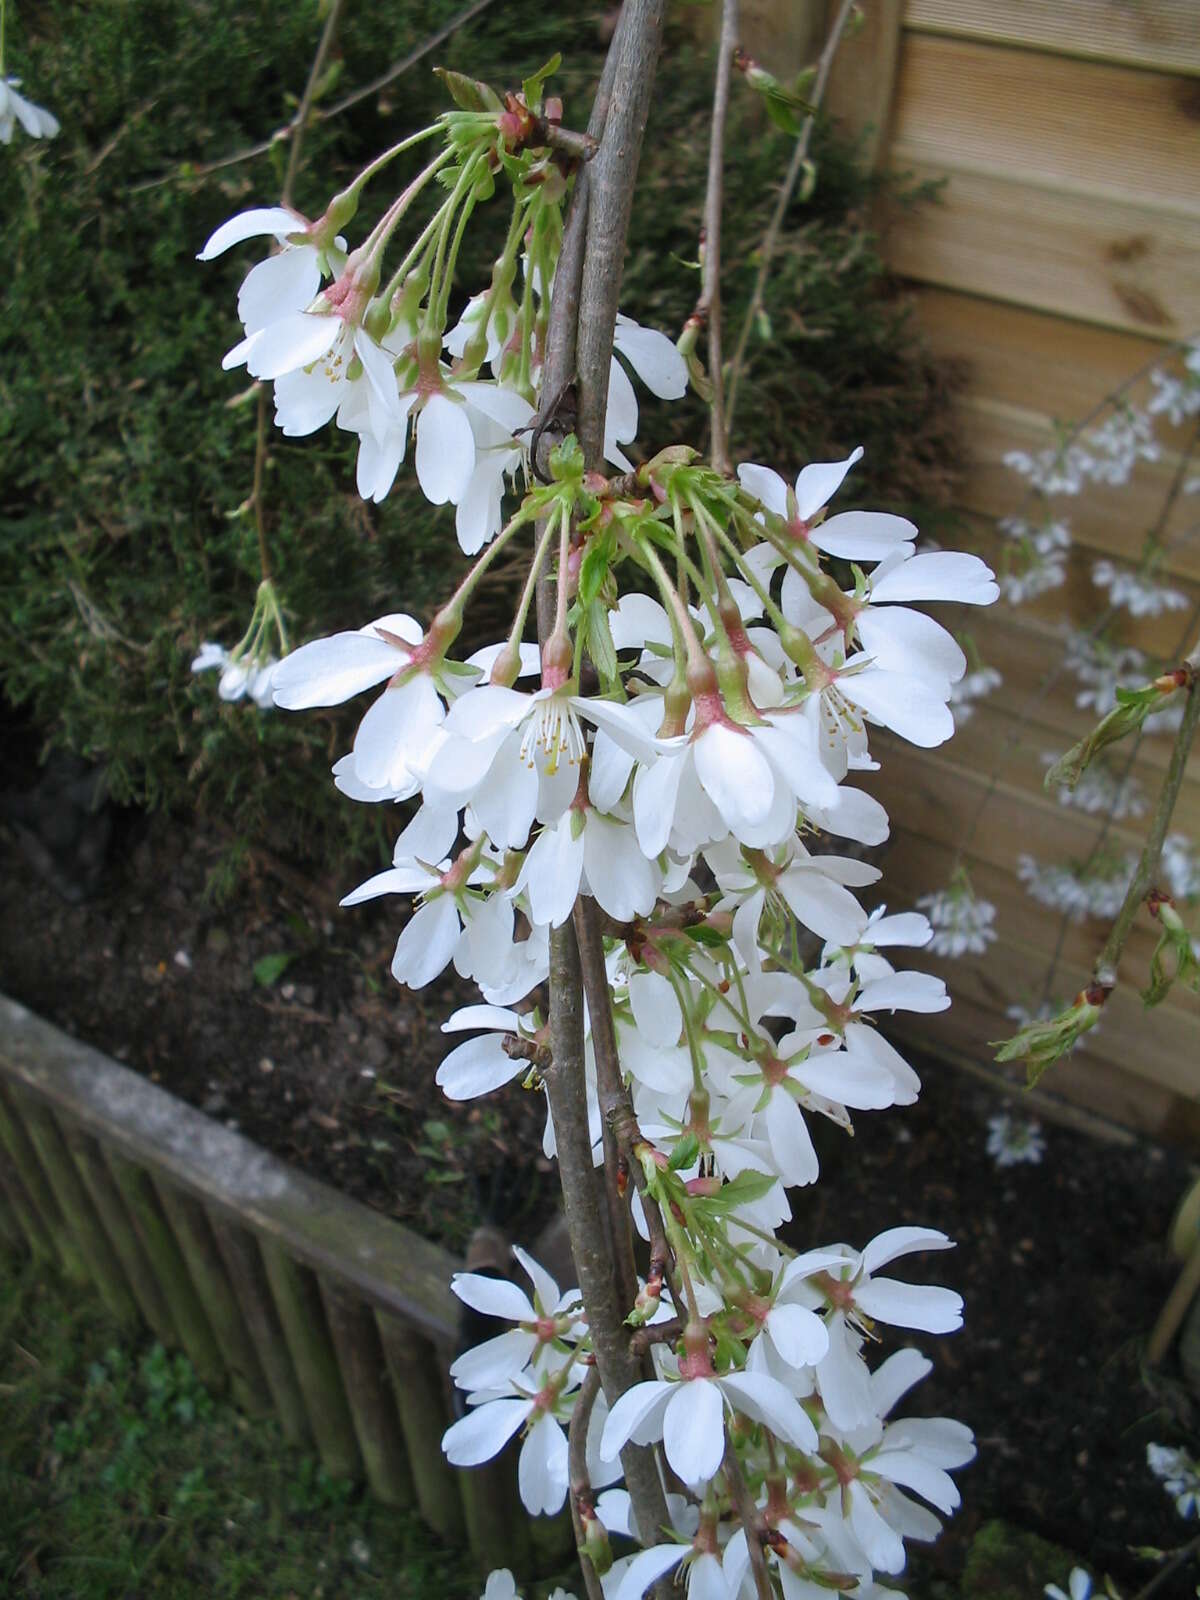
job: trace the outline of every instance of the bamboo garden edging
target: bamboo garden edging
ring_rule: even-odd
[[[432,1529],[447,1539],[464,1538],[482,1567],[528,1568],[533,1547],[508,1462],[460,1473],[447,1466],[439,1441],[452,1416],[447,1371],[456,1334],[457,1306],[448,1282],[461,1263],[449,1252],[296,1169],[6,997],[0,996],[0,1243],[21,1247],[77,1283],[92,1283],[113,1315],[128,1326],[144,1323],[163,1344],[185,1350],[205,1383],[228,1393],[251,1416],[276,1416],[290,1443],[312,1445],[333,1477],[364,1477],[375,1497],[389,1505],[414,1506]]]

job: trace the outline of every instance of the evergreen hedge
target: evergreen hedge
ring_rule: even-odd
[[[0,147],[0,254],[7,276],[0,332],[0,685],[54,743],[104,763],[114,798],[150,807],[206,808],[234,818],[239,839],[284,843],[294,856],[353,848],[382,820],[337,799],[322,772],[347,745],[350,715],[290,717],[218,702],[212,677],[193,679],[188,666],[202,638],[235,643],[248,620],[259,575],[254,519],[240,511],[252,485],[256,409],[242,373],[222,373],[219,357],[236,340],[235,287],[256,256],[252,246],[203,266],[193,256],[214,226],[236,210],[277,199],[287,146],[199,177],[192,169],[253,144],[288,120],[305,81],[321,23],[316,5],[285,0],[28,0],[9,15],[8,65],[64,125],[58,140]],[[865,220],[873,192],[846,151],[824,136],[816,147],[820,181],[808,203],[795,202],[768,295],[769,341],[758,337],[738,419],[737,453],[791,467],[862,441],[869,453],[858,489],[878,504],[925,512],[945,498],[948,375],[922,353],[889,286]],[[451,514],[430,509],[404,475],[382,507],[364,507],[354,494],[353,439],[329,429],[306,441],[271,437],[264,500],[269,543],[294,642],[399,606],[419,613],[435,604],[458,560]],[[571,123],[581,126],[604,49],[599,8],[508,0],[491,8],[388,89],[308,131],[294,200],[311,216],[376,150],[445,107],[435,62],[508,86],[558,49],[566,59],[556,82]],[[674,25],[654,111],[622,305],[632,314],[677,332],[693,303],[711,77],[687,30]],[[727,297],[732,331],[750,286],[752,245],[761,237],[791,141],[764,123],[752,94],[737,94],[730,140]],[[337,39],[336,77],[324,103],[379,74],[459,9],[459,0],[350,1]],[[483,279],[506,218],[480,229],[463,260],[464,293]],[[653,445],[678,428],[646,400],[646,440]],[[371,221],[387,195],[381,186],[365,215]]]

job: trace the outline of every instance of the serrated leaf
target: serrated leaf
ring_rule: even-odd
[[[716,948],[724,946],[727,942],[725,935],[704,923],[700,923],[688,927],[684,931],[687,937],[707,948]]]
[[[587,649],[602,681],[607,688],[616,678],[618,671],[617,655],[609,624],[607,608],[601,600],[594,600],[586,609],[587,639]]]
[[[581,603],[585,608],[598,598],[615,549],[615,535],[610,529],[590,539],[581,564],[578,585],[578,595]]]
[[[295,952],[276,952],[262,957],[254,963],[252,970],[254,981],[262,987],[270,987],[279,979],[296,958]]]
[[[561,65],[561,53],[557,52],[549,60],[530,77],[523,80],[522,91],[526,105],[534,112],[540,112],[545,82]]]
[[[777,1180],[770,1175],[747,1169],[724,1184],[717,1194],[695,1200],[692,1204],[712,1215],[725,1215],[743,1205],[752,1204],[761,1199],[771,1190]]]
[[[669,1171],[679,1171],[692,1165],[698,1159],[700,1147],[698,1137],[693,1133],[689,1133],[678,1142],[669,1159]]]
[[[491,88],[484,83],[450,69],[438,67],[433,71],[443,82],[454,101],[461,109],[472,112],[501,112],[504,104]]]

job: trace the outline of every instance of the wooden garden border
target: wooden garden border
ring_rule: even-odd
[[[361,1477],[384,1504],[414,1508],[444,1539],[465,1540],[483,1567],[502,1565],[528,1572],[534,1553],[509,1462],[458,1474],[446,1464],[439,1443],[451,1416],[447,1371],[456,1332],[457,1303],[447,1287],[458,1260],[411,1231],[290,1166],[123,1066],[0,995],[0,1234],[80,1284],[92,1283],[120,1322],[145,1324],[165,1345],[185,1350],[205,1384],[227,1391],[251,1415],[277,1417],[289,1442],[314,1447],[331,1476]]]

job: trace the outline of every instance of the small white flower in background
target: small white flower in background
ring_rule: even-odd
[[[1097,587],[1108,590],[1111,604],[1128,610],[1132,616],[1156,617],[1166,612],[1186,609],[1190,602],[1183,593],[1159,583],[1134,571],[1123,570],[1108,560],[1100,560],[1092,566],[1092,581]]]
[[[1076,922],[1089,917],[1114,918],[1119,910],[1136,863],[1133,854],[1096,861],[1090,864],[1044,865],[1028,854],[1018,856],[1017,874],[1035,901],[1051,909],[1063,911]]]
[[[57,118],[47,110],[35,104],[17,92],[21,78],[0,76],[0,144],[10,144],[16,122],[33,138],[54,138],[60,130],[60,124]]]
[[[1106,421],[1085,436],[1087,444],[1096,454],[1089,474],[1096,483],[1116,486],[1127,483],[1138,460],[1158,460],[1162,451],[1154,434],[1154,425],[1146,412],[1127,404],[1118,407]]]
[[[1056,791],[1060,804],[1089,814],[1104,813],[1116,821],[1143,815],[1145,803],[1138,781],[1133,776],[1118,777],[1102,757],[1090,764],[1072,789],[1060,784]],[[1044,766],[1051,767],[1060,757],[1060,753],[1044,752],[1041,758]]]
[[[1172,896],[1177,900],[1188,900],[1200,895],[1200,860],[1195,856],[1191,842],[1185,834],[1173,833],[1167,837],[1163,844],[1159,870],[1161,877],[1165,879]]]
[[[1079,444],[1063,448],[1051,448],[1032,454],[1021,451],[1008,452],[1003,459],[1005,465],[1045,496],[1078,495],[1094,466],[1094,459]]]
[[[994,926],[995,908],[991,903],[976,896],[965,873],[956,874],[949,887],[918,898],[916,904],[926,915],[934,931],[928,946],[931,954],[954,958],[967,954],[982,955],[996,938]]]
[[[1047,1584],[1044,1588],[1044,1594],[1048,1600],[1089,1600],[1092,1591],[1093,1581],[1090,1575],[1082,1567],[1074,1567],[1069,1575],[1068,1584],[1069,1593],[1065,1593],[1061,1587],[1055,1584]]]
[[[1022,1164],[1040,1164],[1045,1150],[1045,1143],[1040,1124],[1035,1120],[1019,1118],[1006,1113],[999,1113],[988,1119],[987,1153],[992,1157],[999,1168]]]
[[[1185,1519],[1195,1516],[1200,1502],[1200,1467],[1186,1449],[1165,1447],[1151,1442],[1146,1449],[1147,1464],[1151,1471],[1163,1484],[1164,1489],[1174,1500],[1177,1512]]]
[[[960,726],[972,717],[975,707],[974,702],[984,699],[1002,685],[1003,680],[999,670],[982,665],[969,671],[959,680],[951,685],[949,703]]]
[[[274,676],[280,662],[272,656],[257,660],[235,657],[217,642],[205,641],[191,664],[191,671],[196,674],[215,669],[220,669],[218,692],[220,698],[230,703],[248,697],[262,710],[273,708]]]
[[[488,1576],[480,1600],[522,1600],[512,1573],[509,1569],[494,1569]],[[576,1600],[576,1597],[557,1586],[548,1596],[548,1600]]]

